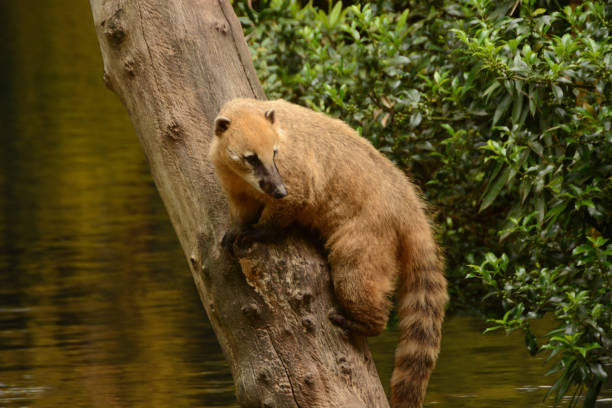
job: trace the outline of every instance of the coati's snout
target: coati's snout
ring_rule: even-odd
[[[266,182],[262,180],[259,184],[263,191],[265,192],[274,198],[279,199],[283,198],[284,197],[288,194],[286,189],[284,185],[281,184],[277,186],[271,183],[266,183]]]
[[[277,180],[271,174],[268,178],[263,178],[259,181],[259,185],[262,190],[263,191],[274,198],[279,199],[283,198],[288,194],[286,188],[283,183],[281,178],[276,170],[276,175],[278,175]]]
[[[257,180],[259,186],[263,192],[277,199],[283,198],[288,194],[285,186],[276,166],[276,164],[273,158],[271,167],[267,168],[256,155],[246,156],[249,163],[253,168],[254,175]],[[276,156],[276,152],[274,152],[274,156]]]

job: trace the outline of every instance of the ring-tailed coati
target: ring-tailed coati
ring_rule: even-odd
[[[421,407],[429,377],[438,356],[447,293],[441,253],[432,235],[432,229],[425,213],[424,203],[407,177],[369,143],[344,122],[282,100],[266,101],[235,99],[224,105],[215,121],[214,136],[209,154],[221,185],[228,197],[233,228],[224,236],[224,244],[231,244],[241,231],[284,227],[293,222],[318,230],[325,240],[335,293],[344,310],[346,319],[336,316],[332,320],[368,336],[379,334],[386,325],[393,289],[397,286],[399,324],[401,332],[391,384],[392,404],[394,408]]]

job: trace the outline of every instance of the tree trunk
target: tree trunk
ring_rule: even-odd
[[[90,0],[104,63],[104,81],[119,97],[127,109],[149,162],[152,174],[188,260],[202,301],[232,372],[240,405],[246,407],[389,407],[364,338],[349,336],[329,322],[328,313],[336,305],[325,260],[321,250],[299,232],[292,232],[279,244],[257,244],[245,251],[239,263],[220,249],[219,242],[228,223],[227,205],[207,158],[213,120],[223,103],[236,97],[266,98],[255,73],[239,22],[228,1],[183,0]]]

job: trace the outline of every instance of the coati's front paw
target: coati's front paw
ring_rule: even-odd
[[[228,251],[233,254],[233,250],[234,244],[236,241],[239,235],[239,231],[234,229],[226,231],[221,241],[221,246],[224,250]]]
[[[273,240],[277,235],[272,229],[264,227],[248,227],[241,231],[241,236],[238,241],[246,241],[247,243],[260,242],[268,242]]]
[[[232,256],[240,258],[245,256],[248,250],[252,245],[252,241],[247,234],[244,229],[229,229],[224,235],[221,241],[221,247],[225,250],[229,252]]]
[[[221,241],[221,247],[235,256],[239,256],[251,247],[254,242],[263,242],[272,241],[276,236],[272,230],[267,228],[249,227],[251,226],[240,229],[229,229],[224,235]]]

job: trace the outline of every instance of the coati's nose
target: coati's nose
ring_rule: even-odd
[[[277,184],[267,181],[263,180],[259,182],[260,188],[266,193],[274,198],[279,199],[284,197],[288,194],[286,189],[283,184]]]
[[[288,194],[286,189],[284,185],[280,184],[282,185],[277,186],[276,188],[271,195],[275,198],[278,199],[285,197]]]

